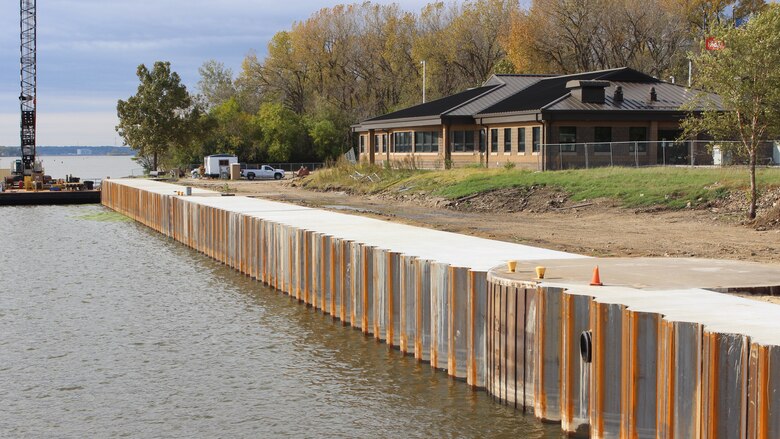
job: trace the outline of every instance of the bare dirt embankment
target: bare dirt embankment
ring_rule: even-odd
[[[702,208],[677,210],[620,207],[612,200],[571,201],[561,190],[545,187],[507,188],[464,199],[454,200],[402,193],[363,196],[337,192],[315,192],[298,187],[294,181],[232,181],[227,183],[228,190],[240,194],[371,216],[391,221],[593,256],[699,257],[780,263],[780,193],[765,194],[762,203],[763,223],[751,226],[743,224],[742,201],[726,199]],[[185,180],[184,183],[217,190],[225,190],[225,182],[193,180]]]

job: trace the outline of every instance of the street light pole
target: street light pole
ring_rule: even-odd
[[[426,101],[426,61],[422,59],[421,63],[423,67],[422,84],[422,102],[425,103]]]

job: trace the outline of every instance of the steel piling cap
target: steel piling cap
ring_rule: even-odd
[[[592,286],[603,286],[603,284],[600,280],[600,277],[599,270],[598,266],[595,266],[593,271],[593,275],[590,284]]]

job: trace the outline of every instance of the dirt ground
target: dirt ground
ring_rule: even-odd
[[[230,191],[240,195],[255,196],[314,207],[329,209],[442,230],[592,256],[607,257],[689,257],[729,259],[780,264],[780,229],[770,219],[762,230],[742,224],[744,215],[732,205],[680,210],[630,209],[619,207],[606,200],[570,201],[565,194],[548,189],[507,189],[455,202],[412,195],[372,196],[349,195],[343,192],[316,192],[299,187],[294,180],[277,181],[231,181],[227,183]],[[225,190],[225,182],[184,179],[181,183],[217,190]],[[769,212],[778,208],[777,201],[770,200],[764,211]],[[780,304],[780,296],[767,299]]]

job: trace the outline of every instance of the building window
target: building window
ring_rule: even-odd
[[[643,153],[647,152],[647,127],[629,127],[629,141],[632,142],[629,146],[629,152],[632,153],[639,152]]]
[[[388,134],[384,134],[381,136],[382,142],[382,151],[385,152],[389,152]]]
[[[540,153],[540,149],[541,127],[533,127],[532,130],[532,152],[535,153]]]
[[[438,152],[438,141],[439,133],[436,131],[427,131],[423,132],[415,132],[415,152],[423,152],[427,153],[432,152]]]
[[[465,131],[453,131],[452,150],[454,152],[464,152],[465,142]]]
[[[563,126],[559,128],[559,134],[560,152],[576,152],[576,127],[570,126]]]
[[[612,142],[612,131],[611,127],[594,127],[594,138],[595,142],[594,148],[594,152],[602,152],[609,153],[611,149],[610,146],[610,142]]]
[[[518,154],[525,154],[525,128],[518,128]]]
[[[481,153],[485,152],[486,144],[486,130],[484,129],[480,129],[479,132],[479,152]]]
[[[380,137],[379,135],[375,135],[374,138],[374,149],[375,153],[381,152],[380,151]]]
[[[504,153],[511,153],[511,147],[512,129],[510,128],[505,128],[504,131]]]
[[[473,152],[475,149],[475,138],[474,131],[453,131],[453,141],[452,143],[453,147],[452,152]]]
[[[476,149],[475,136],[474,131],[466,131],[465,134],[465,148],[466,152],[472,152]]]
[[[397,132],[393,134],[394,152],[399,153],[412,152],[412,132]]]
[[[365,152],[365,136],[361,135],[360,137],[359,135],[359,146],[360,154],[366,153]]]
[[[497,153],[498,151],[498,129],[491,129],[490,133],[491,141],[491,152],[493,153]]]

